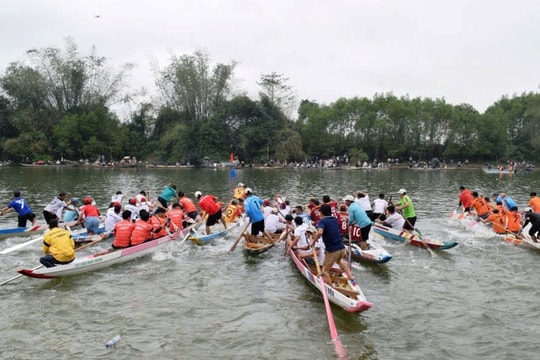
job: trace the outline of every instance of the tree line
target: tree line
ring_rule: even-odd
[[[28,51],[24,59],[11,63],[0,78],[0,157],[17,162],[61,159],[95,159],[102,156],[116,161],[128,155],[154,163],[182,163],[201,164],[204,159],[227,162],[231,153],[240,161],[247,163],[259,163],[274,159],[283,162],[300,162],[346,155],[352,164],[358,161],[384,161],[388,158],[428,160],[435,157],[443,160],[498,161],[514,160],[533,161],[540,156],[540,94],[532,92],[502,97],[481,114],[469,104],[450,105],[443,99],[396,97],[392,93],[376,94],[371,98],[341,98],[330,104],[321,104],[313,100],[296,101],[294,90],[284,75],[273,72],[261,75],[259,96],[255,100],[233,85],[236,63],[212,64],[207,54],[198,51],[193,54],[172,56],[165,67],[155,71],[154,78],[158,92],[151,101],[136,100],[137,94],[128,92],[126,81],[132,65],[128,64],[119,69],[111,69],[106,58],[98,56],[95,49],[82,56],[73,40],[67,38],[65,48],[47,48]],[[133,109],[127,118],[121,120],[114,110],[117,104],[130,102]]]

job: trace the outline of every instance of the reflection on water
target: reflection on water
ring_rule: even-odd
[[[505,191],[523,207],[531,190],[538,191],[539,176],[536,172],[501,177],[476,170],[430,171],[396,170],[276,170],[238,169],[233,179],[228,170],[190,169],[39,169],[11,167],[0,169],[0,198],[6,205],[15,189],[21,191],[41,220],[41,210],[59,191],[68,191],[79,198],[90,194],[103,209],[118,189],[128,197],[144,190],[155,200],[165,184],[172,183],[192,198],[195,191],[210,192],[228,202],[238,181],[245,183],[264,199],[280,192],[294,204],[306,204],[309,197],[328,194],[337,199],[357,190],[367,190],[373,198],[381,191],[397,200],[397,189],[406,188],[415,203],[419,219],[417,224],[424,235],[442,240],[456,240],[461,243],[450,251],[432,253],[389,240],[386,247],[394,258],[384,266],[356,264],[353,269],[367,297],[375,305],[367,312],[358,316],[333,307],[337,329],[349,355],[355,359],[465,359],[536,358],[537,348],[528,339],[539,337],[537,295],[540,291],[535,270],[540,254],[510,245],[491,235],[474,233],[448,218],[456,206],[459,186],[464,185],[485,194]],[[3,287],[0,296],[5,310],[0,321],[0,334],[4,341],[3,358],[47,359],[60,358],[171,359],[211,358],[228,359],[326,359],[335,358],[321,297],[302,277],[288,258],[283,258],[283,246],[277,246],[256,258],[245,255],[240,246],[231,254],[227,253],[238,232],[218,241],[209,246],[199,248],[190,243],[167,245],[157,254],[100,271],[71,278],[47,281],[23,278]],[[4,279],[14,276],[17,268],[35,266],[40,255],[39,245],[3,257],[0,265]],[[119,333],[122,339],[113,350],[105,350],[104,343]],[[5,227],[16,225],[16,217],[11,214],[0,219]],[[25,240],[21,238],[11,238],[0,242],[2,248]]]

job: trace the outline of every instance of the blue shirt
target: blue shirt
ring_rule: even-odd
[[[506,209],[510,209],[513,207],[517,207],[517,203],[511,198],[509,196],[505,196],[504,199],[499,195],[496,199],[496,202],[502,202],[502,203]]]
[[[8,204],[8,208],[13,208],[18,214],[20,216],[26,215],[32,213],[31,209],[23,198],[19,197],[14,199]]]
[[[361,228],[363,228],[367,226],[372,224],[371,220],[365,211],[365,210],[360,207],[361,206],[354,202],[351,202],[348,209],[349,217],[349,224],[355,223],[356,224]]]
[[[337,219],[331,216],[325,216],[319,220],[316,227],[323,230],[322,238],[327,252],[333,252],[338,251],[345,248],[341,236],[339,229],[339,225]]]
[[[244,200],[244,204],[245,212],[250,218],[252,223],[255,223],[265,219],[262,211],[261,206],[263,202],[260,198],[254,195],[250,195]]]
[[[159,196],[168,202],[169,201],[176,196],[176,190],[173,188],[167,185]]]

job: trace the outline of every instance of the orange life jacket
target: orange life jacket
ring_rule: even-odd
[[[158,215],[154,215],[150,217],[150,222],[152,226],[153,236],[151,237],[156,238],[161,237],[167,235],[167,232],[163,226],[166,225],[166,218],[162,218],[157,216]]]
[[[121,248],[130,246],[131,241],[131,237],[135,224],[129,219],[127,220],[123,220],[119,222],[115,225],[114,232],[114,240],[113,245],[116,247]]]
[[[195,205],[192,200],[186,197],[182,197],[179,202],[181,204],[184,211],[184,212],[188,214],[192,212],[197,212],[197,210]]]
[[[184,213],[181,209],[178,208],[170,210],[167,214],[168,216],[171,220],[170,229],[171,231],[175,231],[177,229],[182,229],[183,227]]]
[[[134,228],[131,237],[131,245],[137,245],[142,243],[147,240],[152,238],[152,231],[153,227],[151,223],[138,219],[134,224]]]

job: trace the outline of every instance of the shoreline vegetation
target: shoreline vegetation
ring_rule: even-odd
[[[487,162],[497,166],[511,162],[530,162],[540,158],[540,142],[536,139],[540,129],[540,93],[530,92],[510,97],[504,95],[481,113],[469,104],[450,104],[443,98],[396,96],[390,91],[367,97],[339,98],[327,105],[311,99],[298,99],[293,87],[285,75],[274,72],[262,74],[257,84],[261,87],[258,97],[250,97],[235,83],[235,69],[239,62],[215,63],[202,51],[178,56],[172,54],[168,63],[154,74],[158,95],[145,96],[127,88],[127,79],[132,65],[127,64],[117,70],[111,68],[106,59],[97,55],[94,48],[89,56],[81,54],[72,39],[67,39],[65,49],[55,48],[34,49],[22,58],[10,64],[0,75],[0,159],[17,163],[63,165],[66,159],[98,159],[92,166],[138,167],[142,164],[176,164],[212,167],[228,159],[230,163],[260,164],[274,159],[280,163],[320,164],[321,159],[337,159],[337,163],[355,164],[384,159],[399,159],[400,165],[407,159],[440,159],[449,163],[451,159],[483,164]],[[128,104],[131,111],[122,118],[115,110],[118,103]],[[363,79],[358,79],[360,90]]]

